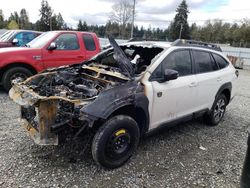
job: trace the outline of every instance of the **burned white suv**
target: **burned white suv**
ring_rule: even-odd
[[[100,165],[107,168],[115,168],[120,166],[128,160],[136,149],[142,136],[163,125],[165,126],[203,115],[209,125],[217,125],[223,117],[227,106],[234,95],[234,83],[238,76],[238,72],[234,68],[229,61],[221,52],[220,48],[215,45],[192,41],[178,40],[171,44],[162,42],[131,42],[118,46],[114,39],[110,39],[111,47],[105,50],[88,61],[79,64],[51,69],[29,78],[25,81],[20,83],[16,82],[10,91],[10,97],[21,106],[21,117],[25,128],[36,143],[42,145],[57,145],[59,136],[62,131],[72,132],[77,136],[89,134],[93,134],[92,143],[92,154],[95,161]]]

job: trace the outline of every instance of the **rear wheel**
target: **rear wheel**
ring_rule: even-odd
[[[220,94],[222,95],[219,95],[219,97],[217,97],[214,103],[210,113],[205,117],[207,121],[208,124],[212,126],[218,125],[220,121],[221,121],[224,116],[226,109],[227,103],[227,99],[224,94]]]
[[[12,86],[12,81],[17,78],[21,78],[19,79],[24,80],[33,75],[31,71],[26,68],[22,67],[14,67],[9,69],[4,73],[3,78],[3,86],[6,91],[9,91]]]
[[[100,165],[106,168],[116,168],[124,164],[132,155],[136,149],[138,145],[140,136],[140,132],[137,124],[135,120],[128,116],[122,115],[118,115],[110,119],[105,123],[99,129],[95,135],[92,144],[92,155],[94,160]]]

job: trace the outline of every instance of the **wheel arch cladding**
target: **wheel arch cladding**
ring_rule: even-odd
[[[126,115],[132,117],[137,123],[139,127],[141,133],[144,134],[146,131],[147,133],[149,123],[148,122],[148,115],[143,108],[139,107],[135,107],[134,105],[127,105],[118,109],[111,114],[110,117],[118,115]]]
[[[231,96],[232,84],[233,83],[230,82],[223,84],[218,91],[215,98],[216,98],[220,95],[223,94],[225,95],[227,100],[227,104],[229,104]]]
[[[95,119],[103,119],[105,120],[115,114],[117,115],[120,114],[128,115],[128,114],[134,118],[142,129],[142,131],[147,131],[149,124],[149,113],[148,108],[149,102],[147,98],[144,93],[144,86],[141,85],[134,81],[126,84],[122,85],[116,87],[105,91],[99,94],[99,96],[90,104],[82,108],[81,111],[85,114],[95,117]]]

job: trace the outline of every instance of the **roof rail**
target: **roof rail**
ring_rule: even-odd
[[[130,39],[126,42],[137,42],[150,41],[159,41],[162,42],[160,41],[164,42],[168,42],[164,40],[155,39],[151,39],[145,38],[135,37]]]
[[[178,39],[172,43],[172,46],[183,46],[192,47],[190,46],[195,47],[199,47],[208,49],[212,49],[217,51],[222,52],[221,48],[217,45],[209,43],[202,42],[193,40],[191,40]]]

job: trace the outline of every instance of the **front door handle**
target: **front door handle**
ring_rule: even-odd
[[[198,84],[195,82],[193,82],[189,84],[189,87],[196,87]]]
[[[160,92],[157,92],[157,97],[162,97],[162,94],[164,93]]]

